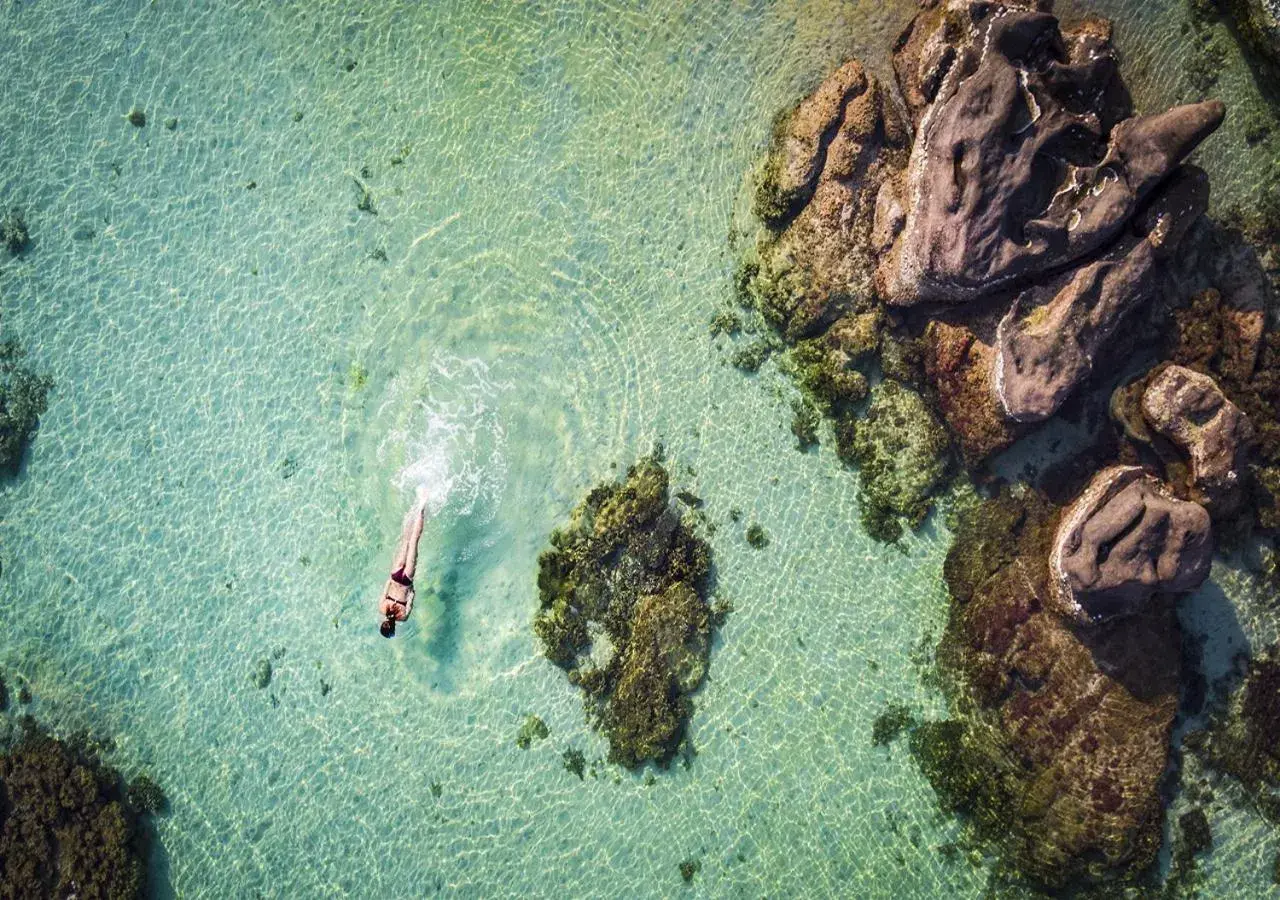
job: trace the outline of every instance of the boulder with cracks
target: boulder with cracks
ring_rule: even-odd
[[[1087,625],[1138,612],[1156,593],[1173,593],[1194,590],[1207,578],[1213,553],[1212,530],[1208,512],[1198,504],[1175,499],[1163,484],[1137,466],[1113,466],[1098,473],[1063,517],[1055,535],[1050,560],[1053,608],[1069,619]]]

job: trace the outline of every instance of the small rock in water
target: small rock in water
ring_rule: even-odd
[[[273,668],[270,660],[266,658],[262,658],[258,663],[252,675],[252,682],[257,689],[265,689],[270,685],[273,674]]]
[[[753,523],[746,529],[745,538],[748,544],[754,549],[762,549],[768,545],[769,539],[765,529],[758,523]]]
[[[1241,501],[1246,455],[1253,438],[1254,430],[1249,418],[1223,394],[1213,378],[1175,364],[1163,370],[1148,386],[1142,397],[1143,416],[1150,427],[1174,443],[1190,457],[1195,495],[1216,515],[1235,510]]]
[[[0,241],[12,256],[18,256],[26,250],[30,242],[30,236],[27,224],[21,212],[15,209],[9,209],[0,219]]]
[[[550,734],[550,729],[540,717],[531,714],[526,719],[519,731],[516,741],[517,746],[521,749],[527,749],[536,741],[544,739]]]
[[[680,863],[679,869],[682,879],[687,883],[691,882],[695,875],[700,871],[701,865],[700,861],[689,859]]]
[[[175,117],[169,117],[164,121],[164,126],[167,130],[172,131],[176,130],[178,123],[178,119]]]
[[[564,768],[573,774],[577,775],[580,779],[584,779],[585,767],[586,766],[584,754],[580,750],[573,748],[567,748],[562,755]]]
[[[126,120],[133,126],[137,128],[143,128],[147,123],[147,117],[144,111],[134,106],[125,116]]]

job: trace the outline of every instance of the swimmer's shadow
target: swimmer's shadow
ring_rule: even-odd
[[[490,527],[491,517],[476,511],[469,515],[457,518],[442,536],[440,557],[443,561],[430,600],[439,604],[438,613],[430,628],[426,646],[428,656],[439,666],[441,673],[437,686],[444,690],[452,690],[452,680],[448,674],[455,666],[460,655],[462,614],[466,600],[475,595],[480,582],[503,553],[499,545],[491,543],[494,537]]]

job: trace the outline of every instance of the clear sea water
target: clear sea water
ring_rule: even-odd
[[[171,796],[152,879],[158,894],[188,897],[621,896],[979,896],[987,870],[937,852],[957,835],[904,750],[871,747],[871,720],[891,700],[936,715],[942,699],[921,683],[918,647],[938,636],[947,606],[939,570],[949,537],[937,522],[896,550],[874,545],[857,526],[856,481],[828,448],[803,456],[788,431],[790,388],[770,363],[755,379],[734,371],[706,323],[730,294],[732,212],[775,112],[850,53],[881,71],[912,2],[488,3],[3,0],[0,5],[0,204],[24,207],[34,236],[27,256],[0,260],[0,318],[58,385],[21,478],[0,486],[0,675],[33,691],[32,714],[62,734],[81,729],[114,741],[113,765],[154,775]],[[581,781],[561,765],[565,748],[605,755],[564,675],[538,655],[531,634],[537,552],[587,488],[662,441],[681,485],[706,498],[723,595],[734,602],[690,727],[697,759],[650,776],[600,764]],[[1112,0],[1063,8],[1115,15],[1135,97],[1148,110],[1181,97],[1182,0]],[[416,615],[394,642],[378,637],[375,605],[407,504],[420,486],[433,494]],[[1221,811],[1207,891],[1262,892],[1278,842],[1255,818]],[[1219,197],[1246,196],[1269,149],[1247,150],[1231,122],[1204,155]],[[1241,572],[1220,566],[1202,608],[1234,604],[1239,628],[1202,616],[1221,646],[1265,634]],[[513,739],[528,713],[546,720],[552,735],[523,752]],[[1234,56],[1220,87],[1229,97],[1251,91],[1248,71]],[[751,551],[741,529],[757,520],[772,543]],[[252,682],[263,658],[273,665],[267,689]],[[702,866],[688,886],[677,868],[687,859]],[[124,119],[134,106],[147,113],[142,129]],[[364,184],[376,214],[357,209]]]

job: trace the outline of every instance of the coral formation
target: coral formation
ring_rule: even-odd
[[[862,520],[869,534],[888,542],[896,541],[901,534],[900,517],[913,529],[922,522],[930,507],[930,500],[943,483],[950,455],[948,435],[920,394],[890,379],[886,379],[875,388],[865,415],[839,431],[841,455],[858,466]]]
[[[23,214],[18,209],[8,209],[0,218],[0,241],[6,248],[11,256],[18,256],[26,250],[30,242],[30,234]]]
[[[711,548],[694,531],[694,513],[684,513],[670,502],[668,474],[658,452],[632,465],[624,482],[597,486],[573,512],[568,525],[552,533],[551,547],[540,556],[538,582],[541,605],[533,625],[546,657],[567,671],[571,682],[583,690],[588,715],[610,741],[609,760],[633,768],[646,761],[669,762],[682,741],[693,703],[690,697],[706,676],[714,618],[708,599],[711,574]]]
[[[55,739],[26,720],[17,743],[0,756],[0,897],[7,898],[128,898],[141,896],[146,846],[139,816],[164,809],[162,795],[152,783],[126,792],[117,773],[104,767],[89,749]]]
[[[52,386],[51,378],[37,375],[22,363],[26,352],[13,340],[0,341],[0,469],[12,472],[19,468],[26,447],[38,427],[39,419],[47,410],[47,395]]]

